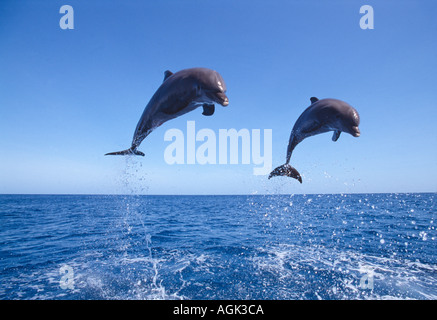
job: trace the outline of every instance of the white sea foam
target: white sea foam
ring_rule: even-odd
[[[293,281],[303,287],[305,293],[305,285],[317,299],[349,299],[353,298],[362,299],[437,299],[437,292],[429,292],[429,283],[437,284],[437,279],[431,274],[437,270],[437,266],[413,261],[398,260],[363,254],[351,251],[345,252],[334,249],[317,246],[302,246],[282,244],[258,249],[264,255],[259,255],[253,258],[254,263],[260,271],[270,273],[280,281],[287,282]],[[364,276],[371,278],[374,284],[373,290],[369,290],[360,286],[360,280]],[[290,291],[289,296],[283,298],[302,298],[302,296],[297,297]],[[319,285],[316,289],[312,288],[315,282]]]

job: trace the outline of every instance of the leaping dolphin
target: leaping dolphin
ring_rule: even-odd
[[[302,179],[298,171],[289,164],[292,153],[296,146],[306,138],[315,135],[331,131],[334,131],[332,139],[335,143],[340,136],[341,132],[345,132],[350,134],[355,137],[360,137],[360,131],[358,127],[360,122],[360,118],[358,112],[351,106],[347,103],[343,101],[335,99],[324,99],[320,100],[312,96],[311,104],[300,116],[295,123],[291,133],[287,150],[286,163],[278,167],[271,172],[268,178],[276,176],[288,176],[296,179],[302,184]]]
[[[167,121],[173,119],[191,111],[203,105],[203,115],[208,116],[213,115],[215,110],[214,102],[226,107],[230,102],[225,94],[226,90],[226,85],[221,75],[217,72],[213,70],[205,68],[190,68],[173,73],[167,70],[164,74],[164,80],[147,105],[136,127],[130,148],[122,151],[108,153],[105,155],[139,155],[144,156],[143,152],[136,150],[142,141],[155,129]]]

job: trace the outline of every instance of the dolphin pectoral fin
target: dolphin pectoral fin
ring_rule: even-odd
[[[105,156],[108,155],[136,155],[145,156],[145,154],[143,152],[139,151],[135,148],[131,148],[133,147],[130,148],[122,151],[113,152],[105,154]]]
[[[341,133],[341,131],[337,130],[335,131],[334,132],[332,137],[332,141],[336,142],[339,138]]]
[[[168,70],[167,69],[164,73],[164,78],[163,82],[166,80],[168,80],[166,79],[172,75],[174,74],[170,71]]]
[[[203,110],[202,115],[209,116],[213,115],[215,110],[215,108],[214,104],[208,104],[204,103],[203,106]]]
[[[298,171],[295,168],[288,164],[284,164],[284,165],[278,167],[273,170],[270,174],[268,178],[269,179],[275,176],[286,176],[291,177],[297,179],[301,184],[302,182],[302,178]]]
[[[310,99],[311,103],[312,104],[318,101],[319,101],[319,99],[315,97],[311,97]]]

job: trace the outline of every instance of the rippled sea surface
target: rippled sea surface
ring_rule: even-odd
[[[0,195],[0,299],[437,299],[437,194],[422,194],[273,195],[237,196],[168,196]]]

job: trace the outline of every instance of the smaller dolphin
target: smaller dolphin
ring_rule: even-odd
[[[226,85],[221,75],[217,72],[213,70],[205,68],[192,68],[179,71],[174,74],[168,70],[164,72],[164,81],[154,94],[144,110],[135,130],[131,146],[130,148],[122,151],[108,153],[104,155],[145,155],[136,149],[146,137],[155,129],[167,121],[173,119],[191,111],[201,106],[203,107],[203,115],[210,116],[214,114],[215,108],[214,102],[226,107],[230,102],[225,94],[226,90]]]
[[[335,143],[340,136],[341,132],[345,132],[350,134],[355,137],[360,137],[360,131],[358,127],[360,122],[360,118],[358,112],[351,106],[347,103],[343,101],[335,99],[324,99],[320,100],[312,96],[311,104],[300,116],[297,120],[291,132],[287,152],[286,163],[278,167],[271,172],[268,179],[275,176],[288,176],[296,179],[302,184],[302,179],[298,171],[289,164],[292,153],[296,146],[306,138],[312,136],[330,131],[334,131],[332,139]]]

